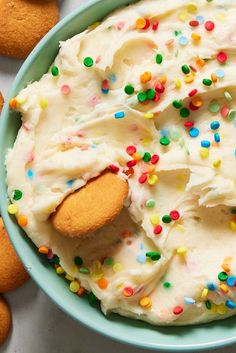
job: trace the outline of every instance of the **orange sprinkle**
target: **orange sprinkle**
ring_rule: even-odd
[[[148,82],[152,79],[152,73],[150,72],[144,72],[140,77],[140,81],[143,85],[144,84]]]
[[[106,289],[108,286],[108,280],[105,278],[103,277],[97,281],[97,283],[100,289]]]
[[[226,272],[230,272],[231,268],[230,268],[229,264],[225,263],[222,265],[222,269]]]
[[[159,80],[160,83],[164,85],[166,84],[167,80],[167,76],[166,75],[162,75]]]
[[[218,80],[218,79],[215,73],[213,73],[212,75],[211,73],[211,78],[212,82],[216,83]]]
[[[15,98],[11,98],[13,99],[10,99],[9,104],[10,109],[16,109],[17,105],[17,100]]]
[[[38,248],[38,252],[42,254],[48,254],[49,253],[49,249],[45,246],[42,246]]]
[[[132,157],[133,157],[134,160],[137,161],[137,162],[141,160],[141,155],[137,152],[135,152]]]
[[[152,302],[150,298],[148,297],[142,297],[140,300],[139,305],[140,303],[140,307],[141,306],[148,309],[149,308],[151,308],[152,304]]]
[[[145,18],[138,18],[136,21],[136,28],[138,29],[142,29],[146,26],[146,22]]]
[[[83,287],[79,287],[81,288],[77,291],[77,295],[79,296],[82,296],[85,290]]]
[[[130,168],[124,171],[124,173],[128,176],[132,176],[134,173],[134,169],[132,168]]]
[[[206,63],[204,59],[200,58],[199,57],[196,61],[196,65],[198,65],[200,67],[204,67]]]
[[[227,293],[229,292],[229,289],[227,285],[225,284],[220,284],[220,290],[221,288],[222,292]]]
[[[26,227],[28,224],[28,218],[26,216],[22,215],[20,215],[17,220],[19,225],[22,227]]]
[[[191,102],[192,102],[192,104],[196,107],[201,107],[203,104],[203,102],[200,97],[194,97]]]

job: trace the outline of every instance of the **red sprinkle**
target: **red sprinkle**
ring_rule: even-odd
[[[124,174],[126,174],[128,176],[132,176],[134,173],[134,169],[132,168],[130,168],[126,170],[125,169]]]
[[[192,104],[194,103],[190,102],[189,107],[189,109],[193,111],[197,111],[200,107],[198,107]]]
[[[151,163],[154,164],[158,163],[159,159],[159,155],[155,154],[151,157]]]
[[[125,287],[123,290],[123,292],[124,296],[129,297],[131,297],[132,296],[134,292],[132,288],[130,287]]]
[[[147,175],[146,174],[142,174],[139,178],[138,180],[140,184],[144,184],[147,180]]]
[[[199,25],[199,21],[195,20],[193,20],[189,22],[189,25],[192,27],[197,27]]]
[[[135,166],[137,164],[136,160],[131,160],[126,163],[127,167],[131,168]]]
[[[197,70],[194,66],[190,65],[189,64],[190,69],[194,72],[195,72],[196,74]]]
[[[154,102],[158,102],[160,100],[161,96],[159,92],[156,92],[155,99],[154,97]]]
[[[106,79],[102,81],[102,88],[106,90],[109,89],[110,84],[108,80],[107,81]]]
[[[147,30],[150,26],[150,20],[146,18],[145,17],[146,24],[144,28],[143,29],[143,30]]]
[[[112,164],[108,167],[114,172],[117,173],[119,171],[119,167],[115,166],[117,165]]]
[[[174,220],[178,220],[180,218],[180,214],[177,210],[173,210],[169,213],[171,214],[169,214],[173,221]]]
[[[165,87],[162,83],[158,82],[157,82],[155,86],[155,90],[159,93],[163,93],[165,91]]]
[[[158,21],[154,21],[152,25],[152,30],[155,31],[158,29],[159,23]]]
[[[173,310],[173,314],[175,315],[179,315],[183,312],[183,308],[180,306],[176,306]]]
[[[131,156],[137,151],[136,147],[133,145],[131,145],[127,147],[126,150],[127,154],[129,154]]]
[[[196,89],[192,89],[194,90],[190,91],[188,95],[190,96],[188,97],[192,97],[195,96],[198,92],[198,90]]]
[[[157,235],[161,234],[163,229],[161,225],[157,225],[154,229],[154,234]]]
[[[205,26],[204,24],[206,30],[209,31],[213,31],[215,27],[215,26],[214,22],[210,21],[205,22]]]
[[[185,127],[188,128],[192,128],[194,126],[194,122],[190,121],[186,121],[184,124]]]
[[[226,62],[228,58],[227,53],[223,52],[219,52],[217,55],[217,59],[219,63],[223,63],[222,64]]]

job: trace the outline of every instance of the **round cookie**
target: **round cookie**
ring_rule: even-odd
[[[12,321],[11,312],[9,306],[6,301],[1,295],[0,298],[0,345],[2,345],[4,343],[8,336],[12,325]]]
[[[1,112],[4,104],[4,100],[1,92],[0,93],[0,114]]]
[[[127,197],[128,191],[128,183],[120,178],[114,173],[107,171],[102,174],[98,177],[89,181],[85,186],[67,197],[60,205],[52,216],[52,223],[55,229],[64,236],[75,237],[79,237],[89,232],[96,230],[113,221],[116,216],[120,213],[123,207],[125,198]]]
[[[26,57],[45,34],[58,22],[59,16],[59,11],[56,0],[0,0],[0,54],[21,59]]]
[[[10,291],[19,287],[25,283],[29,278],[29,276],[24,268],[15,251],[10,241],[6,231],[1,217],[0,219],[0,292],[3,293]]]

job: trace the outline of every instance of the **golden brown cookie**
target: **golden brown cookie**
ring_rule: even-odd
[[[127,197],[128,191],[128,183],[112,172],[106,171],[98,177],[89,181],[85,186],[67,197],[60,205],[52,216],[52,223],[55,229],[64,236],[74,237],[78,237],[95,230],[113,221],[115,217],[119,214],[123,207],[125,198]]]
[[[29,278],[27,273],[17,255],[10,241],[6,231],[1,217],[0,220],[0,292],[3,293],[10,291],[19,287],[25,283]]]
[[[4,99],[1,92],[0,93],[0,113],[1,113],[4,103]]]
[[[12,320],[10,308],[5,299],[1,296],[0,297],[0,345],[4,343],[8,336],[12,325]]]
[[[59,12],[56,0],[0,0],[0,54],[21,59],[25,58],[32,50],[44,35],[58,22],[59,16]]]

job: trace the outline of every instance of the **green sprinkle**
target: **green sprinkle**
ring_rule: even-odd
[[[152,258],[150,259],[153,261],[157,261],[161,258],[161,254],[158,252],[157,252],[151,251],[153,252],[148,252],[146,253],[146,257]]]
[[[156,91],[152,89],[148,89],[146,92],[147,98],[149,100],[153,100],[154,99],[156,95]]]
[[[160,139],[160,144],[164,146],[166,146],[170,144],[170,141],[168,137],[165,136]]]
[[[232,109],[232,111],[231,109],[228,115],[228,119],[232,121],[233,120],[236,118],[236,109]]]
[[[151,209],[155,207],[155,200],[151,199],[149,199],[148,201],[147,199],[146,206],[146,207]]]
[[[182,134],[180,129],[175,127],[171,130],[170,137],[172,141],[179,141],[180,137],[181,139]]]
[[[149,162],[151,159],[151,154],[149,152],[145,152],[143,158],[142,158],[144,162]]]
[[[60,260],[58,256],[56,254],[53,258],[53,263],[55,264],[59,264],[60,262]]]
[[[228,91],[225,91],[224,94],[225,98],[229,101],[231,101],[233,99],[231,95]]]
[[[57,66],[52,66],[51,68],[51,72],[53,76],[58,76],[59,74],[59,70]]]
[[[104,263],[104,265],[108,267],[112,266],[114,262],[112,258],[105,258]]]
[[[137,96],[138,101],[141,102],[145,102],[147,100],[147,96],[145,92],[139,92]]]
[[[211,302],[209,301],[211,300],[206,300],[205,303],[206,308],[209,310],[211,310],[212,306]]]
[[[182,72],[185,74],[189,74],[190,73],[190,69],[188,65],[184,64],[182,67]]]
[[[220,104],[216,102],[211,102],[208,108],[210,112],[214,113],[218,113],[220,109]]]
[[[164,282],[163,285],[163,287],[168,289],[169,288],[172,286],[170,282]]]
[[[236,214],[236,208],[233,208],[230,210],[231,214]]]
[[[228,277],[228,274],[225,272],[220,272],[218,275],[218,279],[221,281],[226,281]]]
[[[92,292],[90,292],[88,296],[88,300],[90,305],[93,305],[95,302],[97,298],[96,297],[94,293]]]
[[[202,80],[202,83],[206,86],[211,86],[212,84],[212,80],[206,78]]]
[[[130,84],[129,84],[125,86],[124,90],[127,95],[132,95],[134,92],[134,87]]]
[[[172,103],[173,107],[177,109],[180,109],[182,106],[182,102],[179,100],[174,100]]]
[[[180,115],[182,118],[186,118],[189,117],[190,113],[190,110],[189,109],[184,107],[184,109],[183,107],[180,111]]]
[[[85,267],[80,267],[79,272],[85,274],[86,274],[90,273],[89,269]]]
[[[16,202],[17,201],[21,199],[23,195],[22,191],[21,191],[17,189],[13,191],[13,198]]]
[[[171,223],[172,219],[169,215],[165,215],[162,217],[162,221],[165,223]]]
[[[163,60],[163,58],[162,54],[157,54],[156,57],[156,62],[157,64],[161,64]]]
[[[74,258],[74,263],[79,266],[81,266],[83,263],[83,261],[81,257],[77,256]]]
[[[174,33],[175,36],[178,36],[182,34],[182,31],[178,30],[175,30]]]
[[[86,57],[83,62],[86,67],[92,67],[94,63],[93,59],[90,57]]]

